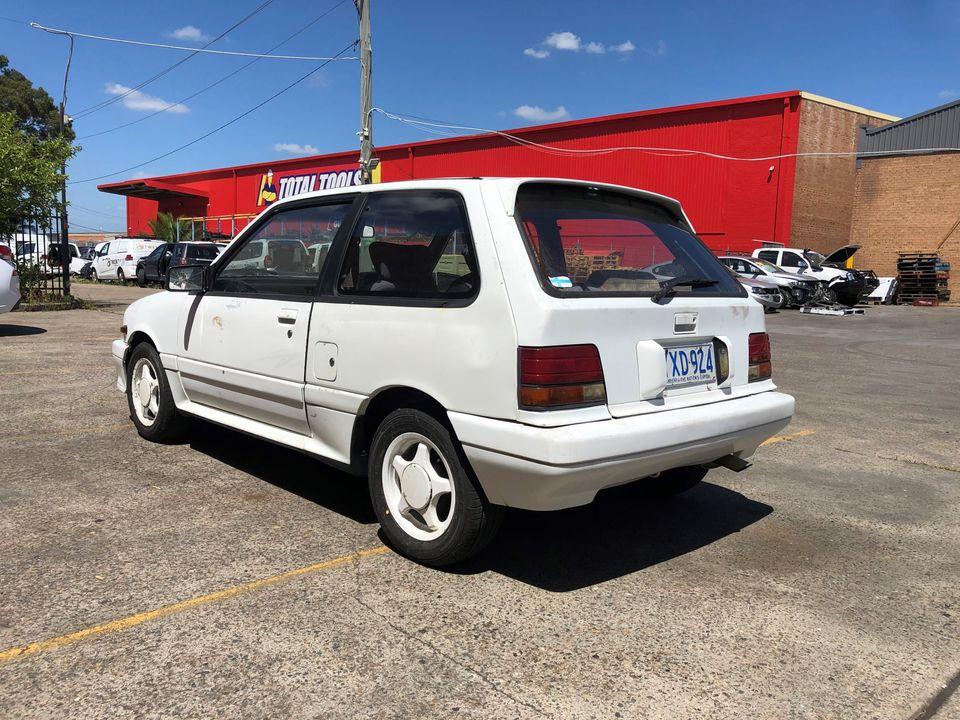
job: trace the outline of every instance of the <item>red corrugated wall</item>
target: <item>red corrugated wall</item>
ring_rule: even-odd
[[[519,146],[496,135],[395,146],[379,149],[382,182],[446,176],[548,176],[602,181],[647,189],[680,199],[702,238],[716,251],[751,251],[767,240],[788,244],[795,161],[736,162],[695,155],[677,157],[635,152],[620,152],[596,156],[558,156]],[[522,131],[524,139],[563,148],[578,150],[630,146],[691,149],[738,157],[773,156],[796,151],[800,106],[799,92],[764,96],[551,125]],[[157,178],[164,182],[209,192],[209,201],[198,199],[160,200],[159,209],[181,215],[224,215],[262,211],[256,204],[262,174],[271,168],[277,178],[355,168],[356,153],[341,154]],[[129,232],[144,232],[146,220],[156,213],[157,202],[131,200],[128,204]]]

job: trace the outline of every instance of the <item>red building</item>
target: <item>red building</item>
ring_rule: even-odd
[[[855,152],[859,125],[882,125],[898,118],[799,91],[787,92],[641,111],[509,130],[509,134],[544,145],[577,150],[632,147],[696,150],[734,158],[774,158],[760,161],[739,161],[696,154],[661,154],[631,150],[601,155],[559,155],[520,145],[494,133],[379,147],[378,182],[449,176],[544,176],[596,180],[647,189],[680,199],[702,239],[717,251],[749,251],[767,242],[829,250],[846,243],[850,233],[856,165],[854,157],[788,157],[796,152]],[[127,196],[127,232],[131,235],[149,234],[148,221],[161,211],[199,220],[208,231],[231,236],[274,200],[318,189],[357,184],[357,150],[346,152],[101,184],[99,190]]]

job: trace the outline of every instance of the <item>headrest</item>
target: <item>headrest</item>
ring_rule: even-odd
[[[429,273],[431,269],[430,265],[432,258],[429,246],[416,244],[403,244],[378,241],[372,243],[369,247],[369,254],[374,268],[381,278],[395,280],[413,275],[422,276]]]

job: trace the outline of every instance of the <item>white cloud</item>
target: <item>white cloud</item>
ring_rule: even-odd
[[[644,48],[644,52],[648,55],[654,57],[661,57],[667,55],[667,46],[664,40],[660,39],[653,48]]]
[[[632,52],[636,50],[636,46],[629,39],[621,43],[609,46],[609,50],[612,52],[621,53],[628,53]]]
[[[210,36],[206,35],[202,30],[192,25],[187,25],[176,29],[168,34],[169,37],[178,40],[196,42],[204,42],[210,40]]]
[[[958,93],[952,89],[943,89],[938,94],[938,98],[947,101],[952,100],[958,97]]]
[[[543,44],[558,50],[579,51],[581,46],[581,38],[571,32],[563,31],[565,32],[553,32],[544,40]]]
[[[273,146],[275,151],[296,155],[306,155],[319,154],[319,149],[309,144],[289,143],[277,143]]]
[[[166,111],[171,113],[180,114],[189,113],[189,108],[181,103],[173,103],[128,87],[118,83],[107,83],[105,90],[109,95],[123,96],[121,103],[128,109],[140,111]]]
[[[601,54],[605,53],[605,48],[603,44],[595,41],[591,41],[585,45],[585,49],[588,54]]]
[[[523,52],[524,55],[537,59],[544,59],[550,55],[550,51],[542,49],[526,48]]]
[[[564,106],[559,106],[554,110],[547,110],[539,106],[521,105],[513,111],[515,115],[527,121],[540,122],[546,122],[564,120],[571,116]]]

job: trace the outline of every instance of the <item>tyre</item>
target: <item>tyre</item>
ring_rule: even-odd
[[[127,398],[131,417],[141,437],[156,442],[167,442],[177,439],[187,429],[188,420],[177,412],[167,379],[156,349],[148,343],[142,342],[133,349],[127,362]]]
[[[788,288],[781,288],[781,301],[777,309],[785,309],[791,306],[793,302],[793,297]]]
[[[91,270],[91,274],[90,276],[93,282],[99,282],[99,277],[96,269],[95,268]]]
[[[400,553],[423,565],[442,566],[458,562],[478,552],[493,539],[502,522],[504,509],[488,502],[476,482],[458,442],[447,428],[433,417],[419,410],[401,409],[390,413],[376,430],[370,453],[368,482],[372,504],[386,538]]]
[[[117,278],[118,282],[122,285],[125,284],[126,280],[123,270],[119,267],[117,270]]]
[[[138,267],[136,275],[136,280],[138,287],[142,288],[146,287],[147,284],[145,276],[145,271],[143,267]]]
[[[672,469],[662,472],[657,476],[644,479],[640,481],[643,489],[653,497],[664,498],[672,497],[688,491],[700,484],[708,472],[708,468],[700,466],[689,466]]]

